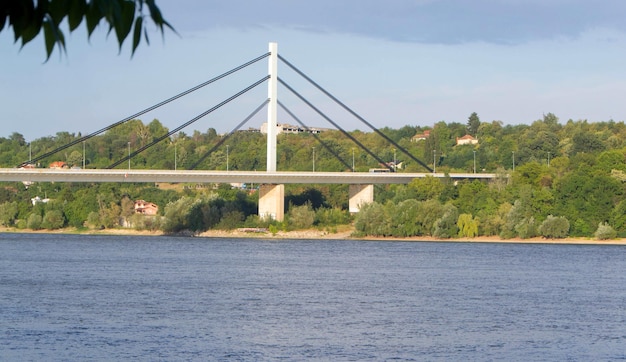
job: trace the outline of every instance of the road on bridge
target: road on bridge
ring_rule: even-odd
[[[492,179],[498,177],[493,173],[402,173],[380,172],[291,172],[239,171],[168,170],[74,169],[12,169],[2,168],[0,172],[0,181],[59,182],[119,182],[156,183],[160,182],[179,183],[245,183],[268,184],[407,184],[415,178],[421,178],[429,176],[441,178],[446,177],[453,179]]]

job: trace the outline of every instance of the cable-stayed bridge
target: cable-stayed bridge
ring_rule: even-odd
[[[276,43],[270,43],[268,52],[221,75],[90,134],[24,162],[16,169],[0,169],[0,181],[57,182],[140,182],[253,183],[260,184],[259,201],[259,216],[270,217],[280,221],[284,216],[284,184],[290,183],[307,184],[318,184],[329,183],[350,185],[350,212],[357,212],[362,204],[373,202],[373,184],[405,184],[418,177],[449,177],[453,179],[494,179],[496,174],[474,173],[445,174],[436,172],[427,165],[391,139],[315,82],[283,57],[278,54]],[[268,57],[268,74],[237,93],[142,147],[131,152],[125,157],[113,163],[106,169],[53,169],[31,168],[27,166],[127,122],[210,84],[240,70]],[[277,113],[279,106],[303,127],[309,129],[301,120],[278,99],[278,88],[279,84],[289,91],[319,115],[340,131],[357,146],[387,168],[389,172],[291,172],[277,171],[277,128],[269,125],[277,125]],[[247,117],[203,155],[189,170],[124,170],[117,167],[154,145],[167,139],[193,123],[232,101],[265,82],[268,82],[268,97]],[[395,165],[391,167],[377,155],[367,148],[282,79],[278,77],[278,64],[279,60],[297,73],[345,110],[383,138],[396,149],[423,167],[428,172],[420,173],[396,173]],[[267,166],[265,171],[207,171],[195,170],[205,158],[222,145],[225,141],[263,108],[267,108]],[[348,163],[317,137],[317,140],[349,169]]]
[[[50,169],[46,168],[32,169],[0,169],[0,181],[59,182],[125,182],[148,183],[170,182],[175,183],[227,183],[246,182],[260,184],[407,184],[414,179],[428,176],[441,178],[448,177],[454,180],[465,179],[492,179],[496,175],[489,173],[455,173],[447,175],[443,173],[415,173],[359,172],[313,172],[279,171],[270,172],[264,171],[214,171],[192,170],[143,170],[135,169],[129,170],[113,169]]]

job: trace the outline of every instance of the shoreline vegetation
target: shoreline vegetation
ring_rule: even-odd
[[[171,235],[184,237],[217,238],[233,238],[286,239],[347,240],[380,241],[419,242],[479,243],[502,243],[525,244],[553,244],[576,245],[626,245],[626,238],[619,238],[607,240],[601,240],[583,237],[572,237],[553,239],[538,237],[524,239],[520,238],[503,239],[498,236],[480,236],[469,238],[437,238],[430,236],[408,237],[404,238],[396,237],[359,237],[353,236],[354,228],[347,228],[335,233],[315,229],[288,231],[279,231],[275,233],[261,230],[252,231],[239,229],[231,230],[210,230],[197,234],[190,234],[180,233]],[[167,234],[161,231],[140,231],[132,229],[117,228],[100,230],[68,228],[53,230],[27,230],[15,228],[0,227],[0,235],[4,233],[56,234],[108,235],[141,236],[162,236]]]
[[[89,232],[86,228],[115,230],[119,227],[209,236],[217,229],[267,228],[271,233],[244,233],[245,237],[281,237],[279,230],[325,230],[331,233],[353,227],[355,231],[344,236],[311,232],[303,237],[371,239],[396,240],[425,240],[502,242],[589,243],[608,244],[626,237],[626,124],[622,122],[593,122],[569,120],[563,123],[550,113],[528,125],[505,125],[498,121],[483,124],[473,112],[466,124],[442,121],[430,126],[406,126],[399,129],[380,129],[389,138],[384,142],[371,132],[354,131],[352,141],[336,130],[323,131],[318,139],[306,133],[281,133],[280,160],[281,170],[303,172],[310,169],[311,150],[321,141],[333,146],[315,153],[319,172],[368,172],[386,167],[391,172],[424,172],[424,165],[419,159],[430,160],[440,177],[425,174],[405,184],[379,184],[356,214],[350,212],[350,187],[346,184],[286,184],[284,190],[284,217],[281,222],[259,218],[259,185],[248,183],[179,183],[97,182],[0,182],[0,225],[20,230],[59,229],[69,232]],[[81,140],[81,135],[67,132],[28,142],[18,132],[0,140],[0,163],[6,166],[19,165],[28,159],[28,167],[107,168],[128,157],[129,149],[140,149],[148,142],[170,132],[157,119],[147,124],[135,119],[66,151],[63,155],[48,155],[52,151]],[[175,169],[234,170],[264,170],[266,138],[260,131],[234,132],[224,150],[222,135],[209,128],[206,133],[196,131],[191,135],[181,133],[130,159],[126,167],[134,169],[169,170]],[[452,173],[494,173],[495,177],[488,182],[476,179],[456,180],[448,176]],[[405,151],[399,160],[388,140],[400,143]],[[369,152],[353,148],[356,140]],[[283,237],[299,237],[300,232],[294,232]],[[238,237],[235,232],[228,232],[227,237]],[[352,166],[343,159],[352,157]]]

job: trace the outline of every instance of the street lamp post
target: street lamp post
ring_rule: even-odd
[[[396,150],[395,148],[393,149],[394,155],[394,172],[397,172],[397,163],[396,154]]]
[[[175,155],[174,159],[175,163],[174,161],[175,170],[177,170],[177,143],[175,140],[174,144],[175,148]]]
[[[512,166],[513,166],[512,170],[515,171],[515,153],[516,152],[512,151]]]
[[[436,150],[433,150],[433,173],[436,173]]]
[[[355,172],[355,157],[354,148],[352,148],[352,172]]]
[[[85,168],[85,163],[86,165],[85,158],[86,160],[85,153],[85,141],[82,141],[83,145],[83,154],[82,165],[84,170]]]
[[[226,161],[227,171],[229,171],[229,145],[226,145]]]
[[[476,150],[473,150],[473,156],[474,160],[473,158],[474,168],[474,175],[476,172]]]
[[[128,169],[130,170],[130,144],[131,143],[129,140],[128,145]]]
[[[549,152],[546,154],[548,155],[547,162],[547,166],[550,167],[550,157],[551,153]]]
[[[312,147],[312,169],[314,173],[315,171],[315,147]]]

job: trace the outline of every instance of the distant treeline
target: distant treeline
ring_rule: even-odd
[[[399,129],[383,128],[382,132],[399,146],[439,172],[487,172],[500,174],[494,182],[468,181],[454,183],[447,179],[423,178],[406,185],[377,186],[373,203],[354,216],[347,213],[348,190],[346,185],[286,185],[287,220],[283,223],[261,220],[256,215],[258,199],[252,184],[245,190],[231,189],[229,184],[197,188],[193,184],[169,187],[141,184],[118,184],[40,183],[28,186],[20,183],[0,183],[0,225],[28,228],[89,227],[117,227],[154,228],[175,232],[185,230],[196,232],[214,228],[254,227],[291,228],[319,227],[332,229],[341,224],[354,223],[357,233],[364,235],[392,235],[397,236],[430,235],[440,237],[499,235],[504,238],[543,236],[547,237],[592,236],[607,238],[626,235],[626,195],[624,191],[626,176],[626,125],[622,122],[560,121],[551,113],[529,125],[505,125],[500,121],[482,122],[474,112],[465,124],[440,122],[430,127],[405,126]],[[384,167],[379,161],[401,165],[397,172],[424,172],[425,168],[374,132],[351,131],[350,135],[371,151],[364,151],[338,130],[318,134],[279,134],[277,159],[279,170],[312,171],[314,154],[316,171],[351,171],[352,164],[357,172]],[[131,158],[130,168],[151,169],[185,169],[197,164],[199,169],[224,170],[265,170],[266,135],[252,132],[236,132],[211,154],[207,152],[225,137],[210,129],[203,133],[195,130],[192,135],[181,132]],[[60,160],[69,167],[105,168],[169,132],[157,119],[145,125],[141,120],[132,120],[114,129],[37,162],[37,167],[46,167]],[[37,139],[29,143],[18,132],[0,140],[0,167],[13,167],[82,137],[78,134],[59,132],[54,136]],[[159,215],[152,217],[134,214],[133,201],[140,199],[159,205]],[[458,145],[456,139],[469,134],[479,143]],[[48,203],[32,203],[35,197],[51,199]],[[412,139],[415,135],[427,133],[426,139]],[[128,162],[117,167],[128,168]]]

